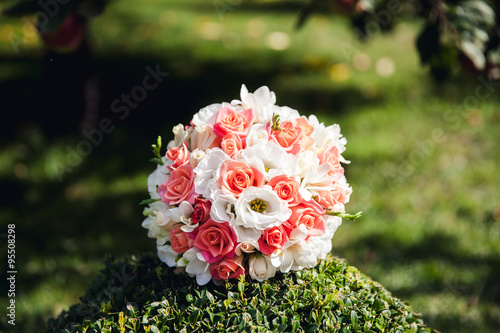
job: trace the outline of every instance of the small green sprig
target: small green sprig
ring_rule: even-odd
[[[161,201],[161,199],[157,198],[152,198],[150,199],[145,199],[140,202],[139,205],[146,205],[154,202]]]
[[[339,212],[327,211],[326,214],[329,215],[334,216],[338,216],[342,218],[344,218],[351,221],[355,221],[357,219],[362,216],[362,211],[360,211],[354,214],[343,213]]]
[[[277,131],[281,130],[280,126],[280,116],[276,114],[273,113],[272,120],[272,129],[273,131]]]
[[[156,144],[152,144],[152,148],[153,153],[155,156],[154,158],[150,159],[150,161],[156,163],[160,165],[161,165],[165,164],[163,163],[161,153],[160,153],[162,145],[162,141],[161,136],[158,136]]]

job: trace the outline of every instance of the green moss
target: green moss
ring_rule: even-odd
[[[278,275],[275,279],[261,283],[245,280],[227,282],[219,287],[211,283],[203,287],[197,286],[195,279],[179,274],[159,261],[156,256],[147,254],[139,258],[132,257],[119,261],[109,257],[104,268],[78,304],[49,321],[48,332],[246,332],[431,332],[431,328],[426,327],[420,315],[412,310],[409,305],[394,297],[381,285],[371,280],[354,267],[341,260],[330,257],[312,269]]]

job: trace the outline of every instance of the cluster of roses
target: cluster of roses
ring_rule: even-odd
[[[165,156],[159,153],[161,143],[152,146],[156,149],[158,168],[148,177],[148,187],[151,198],[145,211],[146,218],[142,224],[148,231],[148,237],[156,238],[159,258],[168,265],[195,277],[199,285],[247,275],[259,281],[273,277],[277,271],[285,272],[313,267],[331,251],[331,238],[342,220],[342,213],[352,191],[344,176],[344,170],[340,162],[346,163],[341,154],[347,141],[342,136],[338,125],[326,126],[313,115],[306,118],[293,109],[275,105],[275,94],[265,86],[250,94],[243,84],[241,91],[241,100],[207,106],[195,114],[189,126],[177,125],[173,130],[175,137],[168,145]]]

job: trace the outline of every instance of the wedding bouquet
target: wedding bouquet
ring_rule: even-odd
[[[313,115],[306,117],[288,107],[277,106],[275,94],[264,86],[251,93],[242,84],[240,100],[209,105],[195,114],[188,126],[178,125],[173,128],[174,139],[169,142],[165,155],[161,153],[161,136],[153,147],[157,168],[148,176],[148,190],[151,198],[142,202],[149,206],[143,211],[146,218],[141,225],[148,230],[148,237],[156,239],[158,257],[168,265],[195,277],[199,285],[248,275],[255,280],[261,281],[274,277],[277,271],[285,272],[313,267],[331,251],[332,237],[344,218],[354,219],[361,214],[350,215],[345,213],[344,204],[348,202],[352,190],[346,180],[341,163],[348,163],[341,155],[345,149],[346,139],[342,136],[338,125],[326,126]]]

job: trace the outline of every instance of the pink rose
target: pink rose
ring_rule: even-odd
[[[317,155],[320,162],[320,164],[326,163],[330,163],[330,171],[327,173],[330,175],[336,175],[338,180],[340,178],[344,175],[344,170],[340,163],[340,154],[338,148],[335,146],[326,145],[322,152]]]
[[[192,166],[189,164],[185,164],[172,171],[167,182],[164,183],[158,187],[158,192],[162,201],[170,205],[175,205],[179,204],[183,201],[187,201],[193,204],[195,193],[194,181],[195,175]]]
[[[200,225],[197,230],[198,232],[194,241],[194,246],[198,248],[208,263],[215,263],[227,255],[230,259],[234,256],[235,246],[237,241],[237,237],[234,231],[230,226],[228,222],[222,223],[218,223],[209,218],[206,222]]]
[[[269,124],[270,134],[271,139],[277,143],[286,150],[289,154],[296,154],[301,150],[300,141],[302,133],[302,128],[293,126],[292,121],[283,121],[280,125],[281,130],[272,130]]]
[[[214,264],[210,267],[210,273],[214,279],[220,280],[235,279],[239,278],[241,275],[245,276],[245,270],[242,264],[243,256],[236,256],[231,259],[225,258],[218,262]]]
[[[193,223],[203,223],[208,220],[209,217],[210,219],[210,212],[212,203],[208,199],[196,198],[195,201],[194,210],[191,216]]]
[[[188,250],[193,246],[194,240],[190,237],[179,227],[180,228],[174,229],[170,229],[169,232],[169,239],[171,243],[172,248],[175,252],[182,253],[186,252]]]
[[[313,200],[305,201],[294,207],[290,207],[292,211],[292,215],[290,216],[289,220],[284,222],[283,225],[285,229],[289,234],[297,227],[301,224],[304,224],[307,230],[309,236],[318,236],[323,234],[326,230],[325,226],[325,222],[323,216],[325,212],[321,206],[317,202]]]
[[[189,157],[190,153],[188,149],[187,148],[187,144],[185,141],[184,144],[180,147],[173,147],[169,149],[166,153],[166,158],[172,161],[173,161],[173,165],[167,167],[172,170],[173,170],[177,168],[182,165],[189,163]]]
[[[272,178],[267,184],[273,188],[273,189],[282,200],[287,201],[289,206],[294,206],[302,201],[302,197],[299,192],[299,184],[295,178],[284,175],[280,175]]]
[[[315,143],[315,139],[310,137],[314,130],[314,127],[308,123],[308,121],[304,118],[300,117],[295,120],[296,126],[300,128],[301,128],[301,132],[300,145],[303,150],[307,150],[312,148],[313,144]]]
[[[318,195],[315,200],[325,209],[330,209],[334,207],[339,204],[345,204],[347,197],[345,188],[339,187],[335,189],[330,191],[318,191]]]
[[[222,138],[228,133],[233,133],[239,136],[242,141],[246,136],[250,127],[253,123],[255,119],[254,113],[252,109],[248,109],[241,111],[237,111],[228,106],[226,106],[221,109],[217,112],[215,123],[212,127],[215,134]]]
[[[251,186],[262,187],[264,180],[263,174],[255,168],[242,161],[228,160],[223,162],[220,171],[220,177],[219,182],[223,190],[227,193],[238,197],[244,189]]]
[[[284,245],[289,239],[288,234],[285,229],[282,225],[266,229],[258,241],[260,251],[265,254],[270,255],[277,249],[281,249]]]
[[[243,145],[241,140],[239,136],[233,133],[228,133],[222,138],[221,147],[223,151],[233,159],[238,152],[243,148]]]

